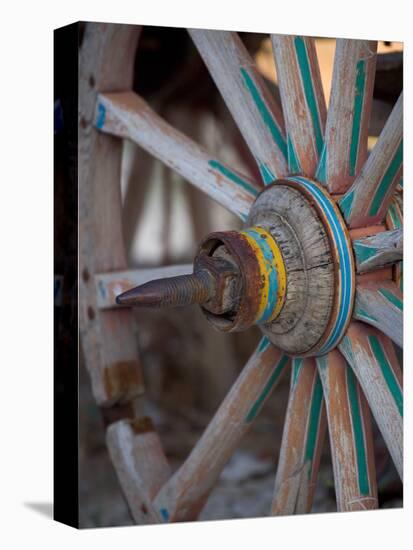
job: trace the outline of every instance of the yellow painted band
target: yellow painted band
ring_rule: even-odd
[[[275,302],[272,312],[266,316],[265,323],[270,322],[277,317],[283,305],[285,299],[287,279],[285,267],[281,252],[277,244],[270,233],[260,227],[254,227],[249,230],[262,237],[270,252],[270,256],[265,256],[262,248],[253,236],[248,233],[248,230],[242,232],[242,234],[250,246],[253,250],[258,262],[261,279],[263,284],[260,290],[260,303],[256,317],[256,321],[260,320],[264,313],[269,301]],[[275,275],[277,284],[277,288],[273,289],[270,288],[270,275]],[[269,292],[276,292],[276,297],[271,296]],[[276,273],[272,273],[274,269]]]
[[[256,241],[249,234],[245,232],[241,232],[244,237],[247,241],[249,245],[253,250],[258,263],[262,284],[260,291],[260,301],[258,311],[254,321],[256,321],[261,318],[265,310],[268,301],[269,289],[269,281],[268,272],[265,266],[265,260],[264,255],[261,249]]]
[[[272,320],[277,317],[282,308],[285,300],[287,285],[287,276],[284,262],[281,251],[276,242],[268,232],[264,232],[270,237],[266,240],[271,249],[274,257],[274,266],[277,272],[278,286],[276,305],[274,310],[274,314],[271,319]],[[259,230],[264,231],[260,227]]]

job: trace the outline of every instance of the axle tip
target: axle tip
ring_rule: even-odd
[[[151,282],[133,288],[121,294],[116,297],[116,303],[121,306],[154,307],[161,307],[162,295],[153,283]]]
[[[116,303],[122,306],[147,307],[151,308],[172,307],[183,306],[192,304],[205,302],[209,297],[211,290],[208,276],[196,274],[185,275],[163,279],[153,280],[129,290],[116,297]]]

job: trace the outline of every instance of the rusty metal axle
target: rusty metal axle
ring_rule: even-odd
[[[214,285],[210,274],[205,270],[201,270],[192,274],[153,280],[123,293],[115,298],[118,305],[157,308],[164,308],[181,306],[185,306],[193,304],[202,304],[208,301],[212,294],[214,289]]]
[[[268,322],[278,314],[282,305],[286,288],[280,284],[281,268],[274,255],[276,244],[269,233],[259,227],[239,232],[235,231],[218,232],[210,234],[200,245],[199,251],[194,260],[194,270],[193,274],[154,280],[132,289],[118,296],[116,300],[119,305],[158,308],[186,306],[193,304],[199,304],[207,318],[217,329],[224,331],[237,331],[244,330],[253,324]]]

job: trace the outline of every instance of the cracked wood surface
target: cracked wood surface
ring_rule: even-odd
[[[345,336],[338,347],[352,368],[361,386],[366,397],[373,415],[385,441],[401,479],[403,479],[403,403],[402,372],[391,340],[374,328],[358,322],[352,322]]]
[[[237,33],[225,31],[188,29],[190,34],[237,125],[256,161],[264,183],[269,183],[277,178],[287,174],[287,149],[285,137],[283,115],[275,101],[267,89],[262,77],[258,71],[253,60]]]
[[[276,475],[273,500],[271,514],[276,515],[285,515],[307,513],[311,511],[321,454],[326,428],[325,406],[322,392],[322,388],[315,362],[313,358],[302,359],[294,358],[292,362],[290,391]]]
[[[114,423],[109,426],[106,433],[106,440],[110,456],[116,467],[116,473],[123,492],[126,498],[132,517],[137,524],[162,523],[162,518],[152,503],[153,498],[161,487],[171,475],[170,467],[164,454],[160,440],[149,418],[144,417],[137,420],[122,420]]]
[[[355,181],[338,203],[343,214],[350,228],[360,227],[380,223],[385,218],[396,187],[399,183],[403,165],[403,94],[401,94],[392,111],[373,149]]]
[[[310,37],[278,35],[271,36],[276,67],[286,128],[289,172],[294,173],[301,173],[310,177],[314,177],[322,150],[326,117],[326,107],[314,39]]]
[[[355,255],[357,273],[362,273],[378,269],[402,260],[403,256],[403,229],[396,229],[391,231],[385,231],[372,236],[356,239],[352,241],[353,248]]]
[[[369,509],[374,509],[378,508],[377,490],[372,429],[370,413],[366,399],[350,367],[338,350],[333,350],[327,355],[316,359],[319,373],[323,386],[323,390],[326,406],[337,503],[337,511],[353,511]]]
[[[331,193],[343,193],[348,189],[360,171],[367,157],[368,132],[372,103],[376,61],[377,42],[364,40],[344,39],[337,39],[335,54],[331,93],[327,116],[324,145],[317,171],[317,179],[326,184]]]
[[[397,285],[392,281],[370,281],[372,282],[359,283],[356,290],[356,297],[353,317],[358,320],[362,321],[379,329],[401,348],[403,348],[403,297]]]
[[[93,126],[94,112],[98,93],[102,91],[118,91],[132,88],[133,60],[141,28],[137,26],[93,23],[88,23],[86,27],[79,58],[79,258],[79,313],[81,341],[89,374],[91,378],[93,394],[98,404],[107,406],[125,398],[124,391],[128,398],[143,392],[143,384],[135,337],[132,312],[127,310],[98,311],[93,273],[125,269],[127,264],[122,232],[120,182],[122,145],[121,140],[98,133]]]

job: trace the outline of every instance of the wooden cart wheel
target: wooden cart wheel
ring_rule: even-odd
[[[373,509],[378,505],[370,412],[374,417],[401,478],[402,474],[402,374],[392,343],[402,346],[402,215],[397,193],[402,168],[402,96],[398,100],[372,152],[368,156],[367,141],[374,80],[377,43],[364,40],[337,39],[330,105],[326,110],[313,38],[273,35],[272,42],[280,90],[282,111],[268,92],[251,58],[236,32],[189,30],[190,34],[257,163],[263,182],[256,182],[229,167],[161,119],[142,98],[131,91],[133,58],[140,29],[134,26],[93,24],[86,27],[81,54],[80,85],[80,200],[81,338],[96,400],[106,411],[108,449],[136,523],[194,520],[198,516],[224,466],[285,371],[292,379],[275,483],[272,515],[310,512],[325,432],[328,426],[338,510]],[[171,306],[198,302],[209,321],[220,331],[244,330],[257,323],[265,335],[186,461],[172,476],[152,421],[142,414],[143,385],[130,310],[124,305]],[[119,177],[121,140],[129,138],[246,222],[243,231],[212,233],[201,243],[194,264],[153,270],[127,270],[121,234]]]

